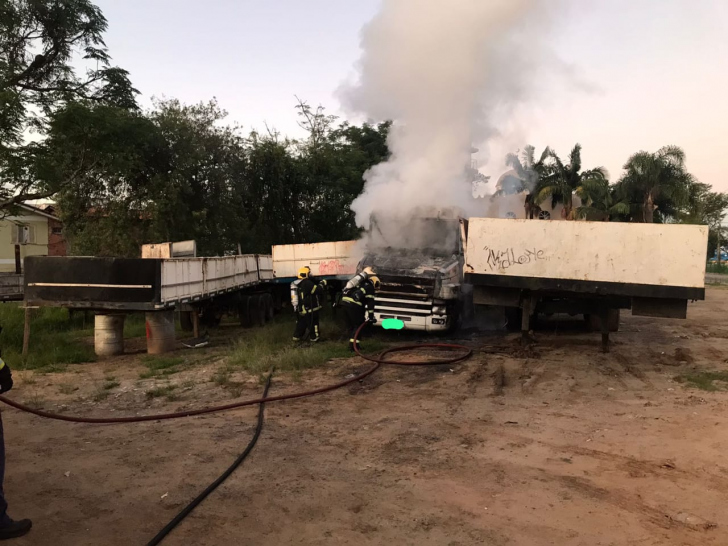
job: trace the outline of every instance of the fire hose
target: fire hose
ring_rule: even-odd
[[[18,410],[45,418],[69,422],[93,424],[112,424],[131,423],[173,419],[220,412],[265,403],[302,398],[333,391],[362,380],[373,373],[383,364],[409,366],[438,365],[452,365],[466,360],[472,356],[472,349],[462,345],[442,343],[428,343],[399,346],[387,349],[375,356],[369,356],[361,353],[355,341],[354,348],[356,355],[374,364],[370,367],[356,375],[343,381],[327,386],[311,390],[273,396],[268,396],[204,408],[193,409],[179,412],[140,416],[116,417],[82,417],[72,416],[36,409],[0,395],[0,401]],[[399,361],[386,359],[388,355],[427,348],[439,350],[457,351],[461,353],[450,358],[416,361]],[[361,332],[368,323],[364,322],[356,331],[354,339],[358,340]]]

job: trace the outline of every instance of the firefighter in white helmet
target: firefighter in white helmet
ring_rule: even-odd
[[[366,267],[359,273],[350,279],[347,283],[343,290],[344,293],[354,289],[363,281],[374,275],[374,273],[371,267]]]
[[[372,323],[376,322],[374,310],[375,302],[375,293],[379,288],[381,284],[380,279],[370,271],[364,275],[360,274],[354,278],[359,277],[353,288],[345,289],[342,297],[341,304],[344,311],[348,329],[350,330],[349,349],[354,351],[355,335],[358,328],[366,321]],[[357,347],[360,351],[361,349],[357,339]],[[353,279],[346,285],[348,286],[356,279]]]

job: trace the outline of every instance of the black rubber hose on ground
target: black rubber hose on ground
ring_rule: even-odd
[[[0,401],[16,409],[44,418],[77,423],[102,424],[110,424],[131,423],[181,418],[224,411],[263,403],[307,397],[332,391],[364,379],[378,369],[382,364],[416,366],[427,365],[451,365],[464,361],[472,356],[472,349],[462,345],[439,343],[429,343],[400,346],[388,349],[376,356],[368,356],[360,353],[357,342],[353,344],[357,355],[375,364],[363,372],[338,383],[312,390],[269,397],[265,396],[261,398],[241,401],[219,406],[189,410],[180,412],[153,415],[106,418],[76,417],[36,409],[4,397],[0,395]],[[434,360],[414,361],[398,361],[386,360],[389,354],[428,348],[443,350],[458,351],[462,353],[454,357]],[[361,331],[369,324],[365,322],[360,326],[355,334],[354,339],[358,340]]]
[[[161,543],[165,537],[211,493],[229,477],[240,465],[247,457],[253,449],[257,442],[262,430],[264,422],[264,411],[265,403],[261,402],[259,406],[256,429],[252,438],[243,451],[231,465],[228,469],[227,469],[203,491],[177,514],[158,534],[147,543],[147,546],[155,546]],[[268,375],[263,394],[263,400],[267,397],[271,382],[274,369]]]

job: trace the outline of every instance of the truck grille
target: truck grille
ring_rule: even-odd
[[[398,318],[405,321],[405,317],[412,317],[416,316],[423,317],[428,316],[432,314],[432,300],[424,300],[417,296],[408,298],[404,296],[392,297],[388,294],[378,293],[375,299],[375,311],[381,314],[383,318]]]

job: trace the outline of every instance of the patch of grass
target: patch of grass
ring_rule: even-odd
[[[230,366],[242,368],[254,374],[265,374],[274,364],[279,371],[298,371],[321,366],[333,358],[343,358],[353,355],[348,349],[347,333],[343,324],[343,318],[336,320],[326,313],[321,319],[321,334],[323,341],[316,343],[305,343],[297,344],[292,341],[292,336],[294,325],[292,316],[281,316],[264,328],[256,328],[245,333],[242,339],[235,343],[228,362]],[[369,338],[365,340],[364,345],[367,351],[379,351],[385,345],[378,340]]]
[[[708,263],[706,266],[706,273],[724,274],[728,274],[728,265],[722,262],[719,267],[717,263]]]
[[[151,399],[159,397],[165,396],[169,397],[173,391],[177,388],[176,385],[167,385],[161,386],[148,390],[146,393],[147,398]]]
[[[142,362],[147,366],[148,370],[140,373],[139,375],[140,379],[145,379],[157,376],[166,376],[171,375],[180,371],[177,367],[184,363],[184,359],[180,357],[146,355],[142,358]]]
[[[124,338],[126,339],[142,337],[146,337],[146,319],[144,313],[131,313],[126,315],[124,323]]]
[[[162,356],[150,355],[146,355],[142,358],[142,362],[151,370],[156,371],[171,368],[183,363],[184,359],[180,357]]]
[[[96,402],[100,402],[108,398],[109,394],[110,394],[108,390],[105,390],[103,387],[100,389],[94,394],[93,399]]]
[[[43,409],[45,404],[45,400],[37,393],[33,393],[27,400],[27,405],[33,408],[38,409]]]
[[[16,304],[7,303],[0,306],[0,324],[4,328],[0,337],[0,344],[3,348],[3,357],[13,369],[41,369],[49,373],[57,370],[53,367],[60,364],[92,362],[96,360],[93,347],[81,340],[78,335],[81,331],[90,336],[94,322],[84,320],[83,313],[75,313],[71,315],[67,309],[57,308],[41,308],[32,311],[30,346],[29,354],[25,359],[22,355],[22,348],[25,310]]]
[[[229,369],[225,368],[222,368],[217,370],[215,374],[212,377],[211,381],[215,383],[216,385],[224,387],[230,383],[230,377],[231,373]]]
[[[727,390],[728,384],[728,371],[721,371],[713,372],[706,371],[702,372],[691,372],[674,377],[674,380],[681,383],[685,383],[687,386],[707,391],[712,391]],[[716,385],[714,381],[725,382],[726,385]]]
[[[117,381],[108,381],[103,385],[103,389],[108,391],[113,389],[119,386],[121,384]]]
[[[65,395],[69,395],[73,393],[79,389],[80,388],[74,385],[75,384],[68,383],[64,383],[59,386],[59,391],[60,393]]]

